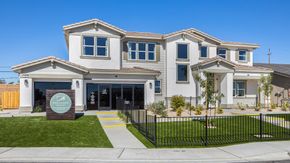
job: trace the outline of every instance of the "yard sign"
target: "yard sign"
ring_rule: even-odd
[[[74,90],[46,90],[46,109],[47,119],[52,120],[74,120],[75,118],[75,94]]]

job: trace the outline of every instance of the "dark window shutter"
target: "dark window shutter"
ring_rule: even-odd
[[[127,46],[128,41],[124,41],[123,44],[123,58],[124,60],[128,60],[128,44]]]
[[[156,43],[156,61],[159,62],[160,60],[160,52],[161,46],[160,48],[161,44],[160,43]]]

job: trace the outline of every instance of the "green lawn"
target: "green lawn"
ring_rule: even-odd
[[[218,118],[211,120],[212,127],[207,130],[208,138],[208,146],[217,146],[247,142],[262,141],[259,137],[260,131],[260,121],[252,116],[234,116],[230,117],[226,117]],[[205,140],[206,140],[205,123],[204,121],[194,121],[191,119],[189,117],[187,121],[171,122],[167,122],[157,123],[157,142],[159,147],[195,147],[204,146]],[[279,140],[290,139],[290,130],[285,128],[280,127],[266,122],[262,122],[262,134],[269,135],[271,136],[263,139],[263,141],[274,140]],[[153,147],[152,143],[148,141],[144,141],[145,137],[139,133],[137,129],[132,129],[132,126],[128,126],[129,130],[142,142],[148,147]]]
[[[113,148],[98,120],[95,116],[83,116],[75,120],[46,120],[46,117],[24,117],[4,118],[0,118],[0,146],[3,147],[96,147]]]

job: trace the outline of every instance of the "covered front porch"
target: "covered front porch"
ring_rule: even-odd
[[[215,57],[191,66],[193,76],[198,75],[205,79],[203,72],[206,72],[211,74],[214,81],[214,89],[217,94],[222,94],[223,96],[217,105],[219,105],[223,108],[236,108],[240,105],[250,107],[254,107],[258,103],[258,97],[263,104],[264,100],[264,97],[261,92],[260,96],[258,92],[258,87],[260,84],[259,80],[263,75],[265,76],[270,74],[272,70],[265,69],[249,66],[244,66],[235,64],[220,57]],[[196,96],[200,98],[203,91],[198,82],[196,80]],[[204,104],[204,99],[198,98],[197,104]]]

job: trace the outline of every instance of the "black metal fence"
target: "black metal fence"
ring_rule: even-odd
[[[290,114],[263,114],[249,115],[227,116],[202,116],[180,117],[160,117],[149,115],[146,110],[122,110],[121,112],[126,116],[129,122],[148,140],[157,147],[175,147],[196,146],[219,145],[232,144],[237,143],[259,141],[282,140],[286,140],[290,139]]]

